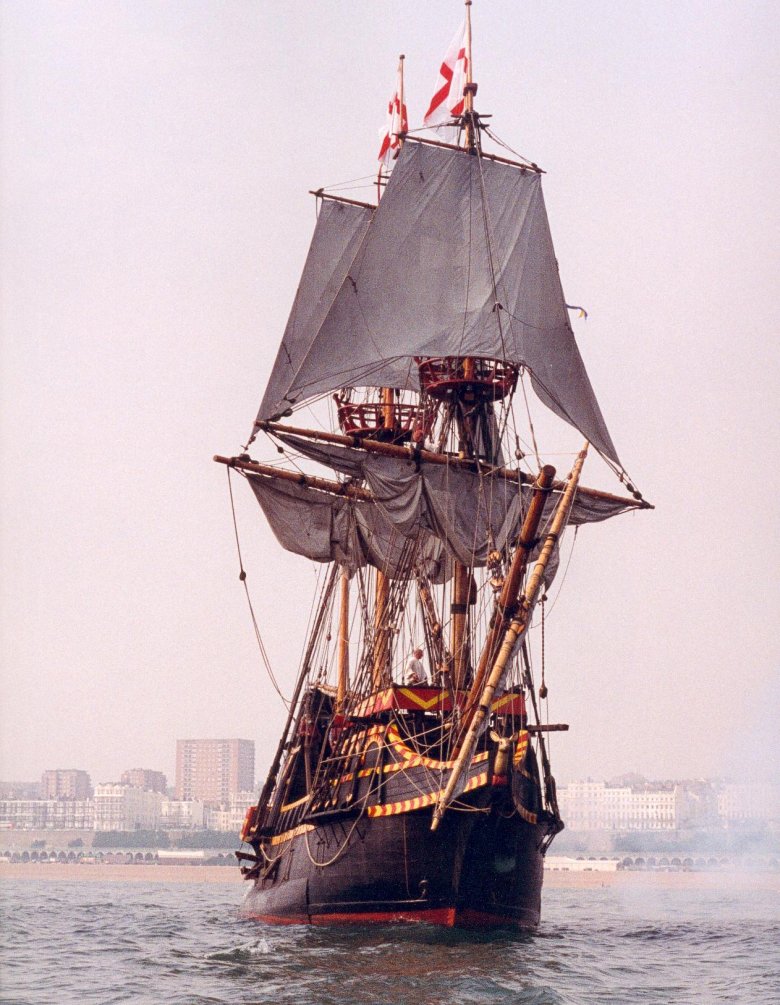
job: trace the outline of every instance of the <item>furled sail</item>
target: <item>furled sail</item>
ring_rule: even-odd
[[[364,236],[373,212],[371,207],[325,199],[322,203],[309,251],[293,306],[260,409],[261,415],[285,410],[289,405],[283,401],[315,340],[328,310],[340,288]]]
[[[409,579],[414,575],[413,563],[433,582],[442,582],[450,575],[445,552],[440,542],[417,526],[407,536],[400,533],[379,508],[368,502],[357,502],[341,496],[334,496],[294,483],[250,475],[248,481],[279,543],[287,550],[318,562],[337,562],[353,572],[358,568],[368,565],[380,569],[391,578]],[[414,545],[414,563],[410,562],[407,544],[410,540]]]
[[[456,467],[422,465],[419,470],[409,462],[333,445],[315,444],[298,437],[284,435],[282,439],[293,448],[362,482],[372,495],[372,501],[355,501],[345,496],[313,490],[301,485],[250,476],[249,482],[279,542],[288,550],[319,562],[337,561],[351,568],[369,564],[381,569],[392,578],[408,578],[411,572],[402,555],[405,542],[418,542],[426,564],[426,573],[432,581],[440,582],[449,577],[452,559],[470,567],[485,567],[490,552],[510,545],[519,532],[531,496],[531,488],[504,477],[492,477]],[[631,503],[583,496],[576,498],[569,519],[573,525],[601,521],[624,511]],[[552,495],[546,504],[543,528],[558,502]]]
[[[296,452],[356,480],[362,480],[373,493],[380,507],[384,498],[408,496],[407,484],[410,478],[415,478],[415,498],[422,499],[430,497],[437,491],[450,500],[446,506],[454,510],[467,505],[474,506],[480,497],[485,501],[463,520],[464,541],[476,542],[477,558],[484,558],[484,545],[478,544],[492,538],[495,547],[503,547],[507,534],[516,531],[517,512],[513,512],[511,523],[504,534],[500,529],[506,521],[506,511],[516,507],[517,481],[501,475],[481,475],[468,469],[445,465],[439,466],[421,465],[418,471],[411,461],[404,461],[371,454],[363,450],[312,441],[304,437],[280,432],[277,428],[275,436]],[[636,504],[632,499],[593,494],[585,490],[574,498],[569,522],[574,525],[600,522],[634,509]],[[489,529],[478,520],[480,511],[491,513]],[[469,546],[469,557],[458,559],[470,565],[475,546],[473,542]],[[548,512],[554,508],[557,499],[554,494],[547,506]],[[410,523],[399,517],[396,521],[402,529]],[[435,521],[429,518],[425,526],[435,529]],[[522,487],[526,496],[531,492],[528,485]],[[526,505],[524,501],[519,508],[524,512]],[[443,509],[440,503],[435,509]]]
[[[384,386],[419,389],[416,358],[471,355],[505,360],[528,368],[536,393],[549,408],[581,431],[596,448],[619,463],[570,327],[547,219],[538,173],[455,149],[407,140],[383,197],[360,241],[346,242],[336,270],[329,261],[327,278],[302,284],[293,314],[306,316],[305,337],[297,323],[292,346],[286,332],[257,421],[274,418],[299,401],[343,386]],[[326,264],[310,254],[307,271]],[[310,304],[303,299],[309,287],[319,300]],[[354,259],[344,267],[351,248],[355,249]],[[334,284],[341,278],[340,287],[331,299]]]

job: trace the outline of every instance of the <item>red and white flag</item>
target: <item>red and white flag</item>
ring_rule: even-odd
[[[435,92],[423,121],[424,126],[434,126],[446,124],[463,113],[464,107],[464,98],[463,93],[467,80],[468,61],[466,47],[467,23],[465,19],[450,44],[440,69]]]
[[[378,157],[379,163],[388,170],[400,151],[401,141],[398,134],[408,132],[408,123],[406,106],[402,97],[403,93],[402,62],[399,62],[397,90],[388,104],[388,117],[386,126],[382,130],[382,138]]]

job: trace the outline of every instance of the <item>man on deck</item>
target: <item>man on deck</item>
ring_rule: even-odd
[[[413,653],[406,666],[404,672],[404,684],[408,686],[423,685],[427,684],[427,679],[423,663],[422,664],[423,649],[416,648]]]

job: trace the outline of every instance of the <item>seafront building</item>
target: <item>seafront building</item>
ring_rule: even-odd
[[[253,790],[248,790],[232,794],[227,807],[207,810],[207,827],[212,830],[234,833],[240,832],[248,808],[257,802],[257,793]]]
[[[780,822],[777,794],[780,790],[777,785],[752,786],[740,783],[725,783],[707,780],[654,782],[635,777],[630,781],[575,781],[557,788],[559,807],[567,828],[573,831],[670,831],[714,828],[734,825],[736,821],[762,826]]]
[[[85,771],[80,769],[50,769],[43,772],[41,780],[40,795],[42,799],[47,800],[67,799],[72,800],[82,800],[89,799],[92,795],[92,788],[89,774]]]
[[[132,768],[123,772],[120,781],[98,784],[93,792],[88,773],[77,769],[57,769],[44,772],[39,789],[49,797],[27,799],[21,795],[38,790],[38,786],[25,783],[0,784],[0,830],[87,830],[116,832],[146,830],[215,830],[236,833],[240,830],[248,806],[255,802],[254,779],[254,741],[230,739],[225,740],[183,740],[177,742],[177,798],[171,800],[167,794],[167,779],[164,773],[146,768]],[[86,791],[91,798],[76,798]]]
[[[3,790],[14,797],[0,799],[0,830],[85,830],[108,831],[151,830],[212,830],[238,834],[248,807],[256,802],[257,794],[252,778],[254,767],[254,743],[240,740],[178,741],[177,752],[183,765],[190,765],[177,780],[177,789],[202,795],[171,799],[165,793],[167,784],[164,773],[146,769],[130,769],[122,774],[122,781],[97,785],[92,798],[75,798],[62,794],[55,798],[20,798],[17,793],[38,789],[36,785],[22,783],[4,784]],[[610,781],[580,780],[557,786],[559,807],[569,832],[595,831],[624,832],[744,829],[780,831],[780,785],[766,782],[728,782],[712,780],[649,782],[636,775]],[[90,778],[86,772],[71,769],[45,772],[40,786],[62,793],[83,791]]]
[[[149,769],[136,768],[124,771],[120,777],[120,784],[129,785],[149,791],[158,792],[164,795],[167,794],[167,776],[162,772]]]
[[[727,828],[747,827],[767,820],[780,821],[780,786],[764,782],[751,782],[747,783],[724,783],[717,794],[717,810],[719,819]]]
[[[674,784],[631,786],[610,785],[605,781],[577,781],[558,788],[558,802],[562,817],[570,830],[652,830],[659,829],[672,830],[679,829],[683,799],[682,787]]]
[[[42,830],[46,829],[69,830],[92,830],[94,826],[94,803],[93,799],[83,800],[8,799],[2,799],[0,803],[0,829],[11,830]]]
[[[146,790],[134,786],[118,783],[96,785],[94,800],[95,809],[94,820],[94,830],[99,831],[115,831],[156,830],[160,825],[162,797],[160,793]]]
[[[203,802],[193,800],[187,801],[166,799],[162,799],[160,815],[160,829],[176,829],[189,830],[202,829],[207,826],[206,819],[206,809]]]
[[[242,739],[177,739],[175,795],[178,800],[198,800],[215,809],[226,806],[234,793],[252,789],[254,784],[255,748],[254,741]]]

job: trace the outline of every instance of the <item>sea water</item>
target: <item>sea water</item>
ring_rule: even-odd
[[[15,1005],[67,1005],[71,1003],[121,1003],[187,1005],[246,1005],[253,1003],[305,1003],[309,1005],[407,1005],[525,1003],[529,1005],[607,1003],[749,1003],[753,1005],[780,1002],[779,897],[770,889],[742,889],[737,879],[724,876],[725,886],[699,890],[629,885],[545,890],[542,923],[536,934],[468,934],[421,926],[355,929],[272,928],[239,919],[238,909],[243,891],[235,884],[9,880],[0,883],[2,959],[0,974],[0,1001]]]

